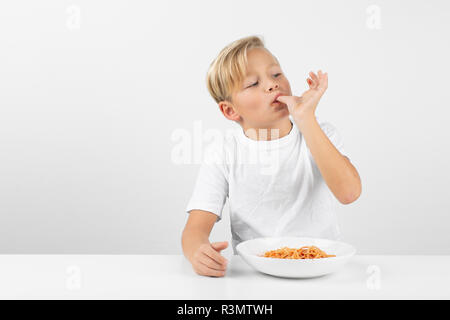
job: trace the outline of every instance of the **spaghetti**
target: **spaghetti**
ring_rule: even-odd
[[[337,257],[334,255],[329,255],[317,247],[315,246],[304,246],[298,249],[285,247],[275,250],[271,250],[264,253],[263,257],[275,258],[286,259],[315,259],[322,258]]]

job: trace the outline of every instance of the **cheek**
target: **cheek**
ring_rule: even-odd
[[[243,109],[248,112],[256,113],[259,110],[263,109],[265,103],[268,103],[261,96],[257,95],[253,95],[249,94],[249,95],[244,98],[246,99],[242,99],[241,102],[244,107]]]
[[[292,95],[292,93],[289,81],[286,79],[285,79],[282,84],[282,87],[285,88],[287,94]]]
[[[254,114],[258,115],[267,111],[267,96],[266,99],[262,99],[265,97],[258,97],[254,99],[252,105],[252,110]]]

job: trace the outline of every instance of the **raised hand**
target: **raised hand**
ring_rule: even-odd
[[[295,118],[300,121],[311,116],[314,116],[319,101],[326,90],[328,86],[328,74],[319,70],[317,75],[313,72],[309,73],[310,78],[307,78],[307,82],[309,86],[309,89],[303,93],[300,97],[296,96],[280,96],[276,99],[279,101],[286,104],[291,115]]]

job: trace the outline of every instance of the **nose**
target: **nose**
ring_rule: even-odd
[[[277,83],[273,84],[273,85],[269,87],[269,92],[271,92],[276,89],[278,89],[278,87],[279,87]]]

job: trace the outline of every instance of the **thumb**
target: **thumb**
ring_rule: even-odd
[[[300,97],[296,96],[280,96],[276,99],[287,106],[290,112],[295,106],[303,100],[303,96]]]
[[[220,251],[228,247],[228,243],[227,241],[223,241],[221,242],[217,242],[211,243],[211,245],[216,251]]]
[[[291,100],[292,102],[292,98],[294,97],[290,96],[279,96],[276,100],[283,103],[288,104]]]

